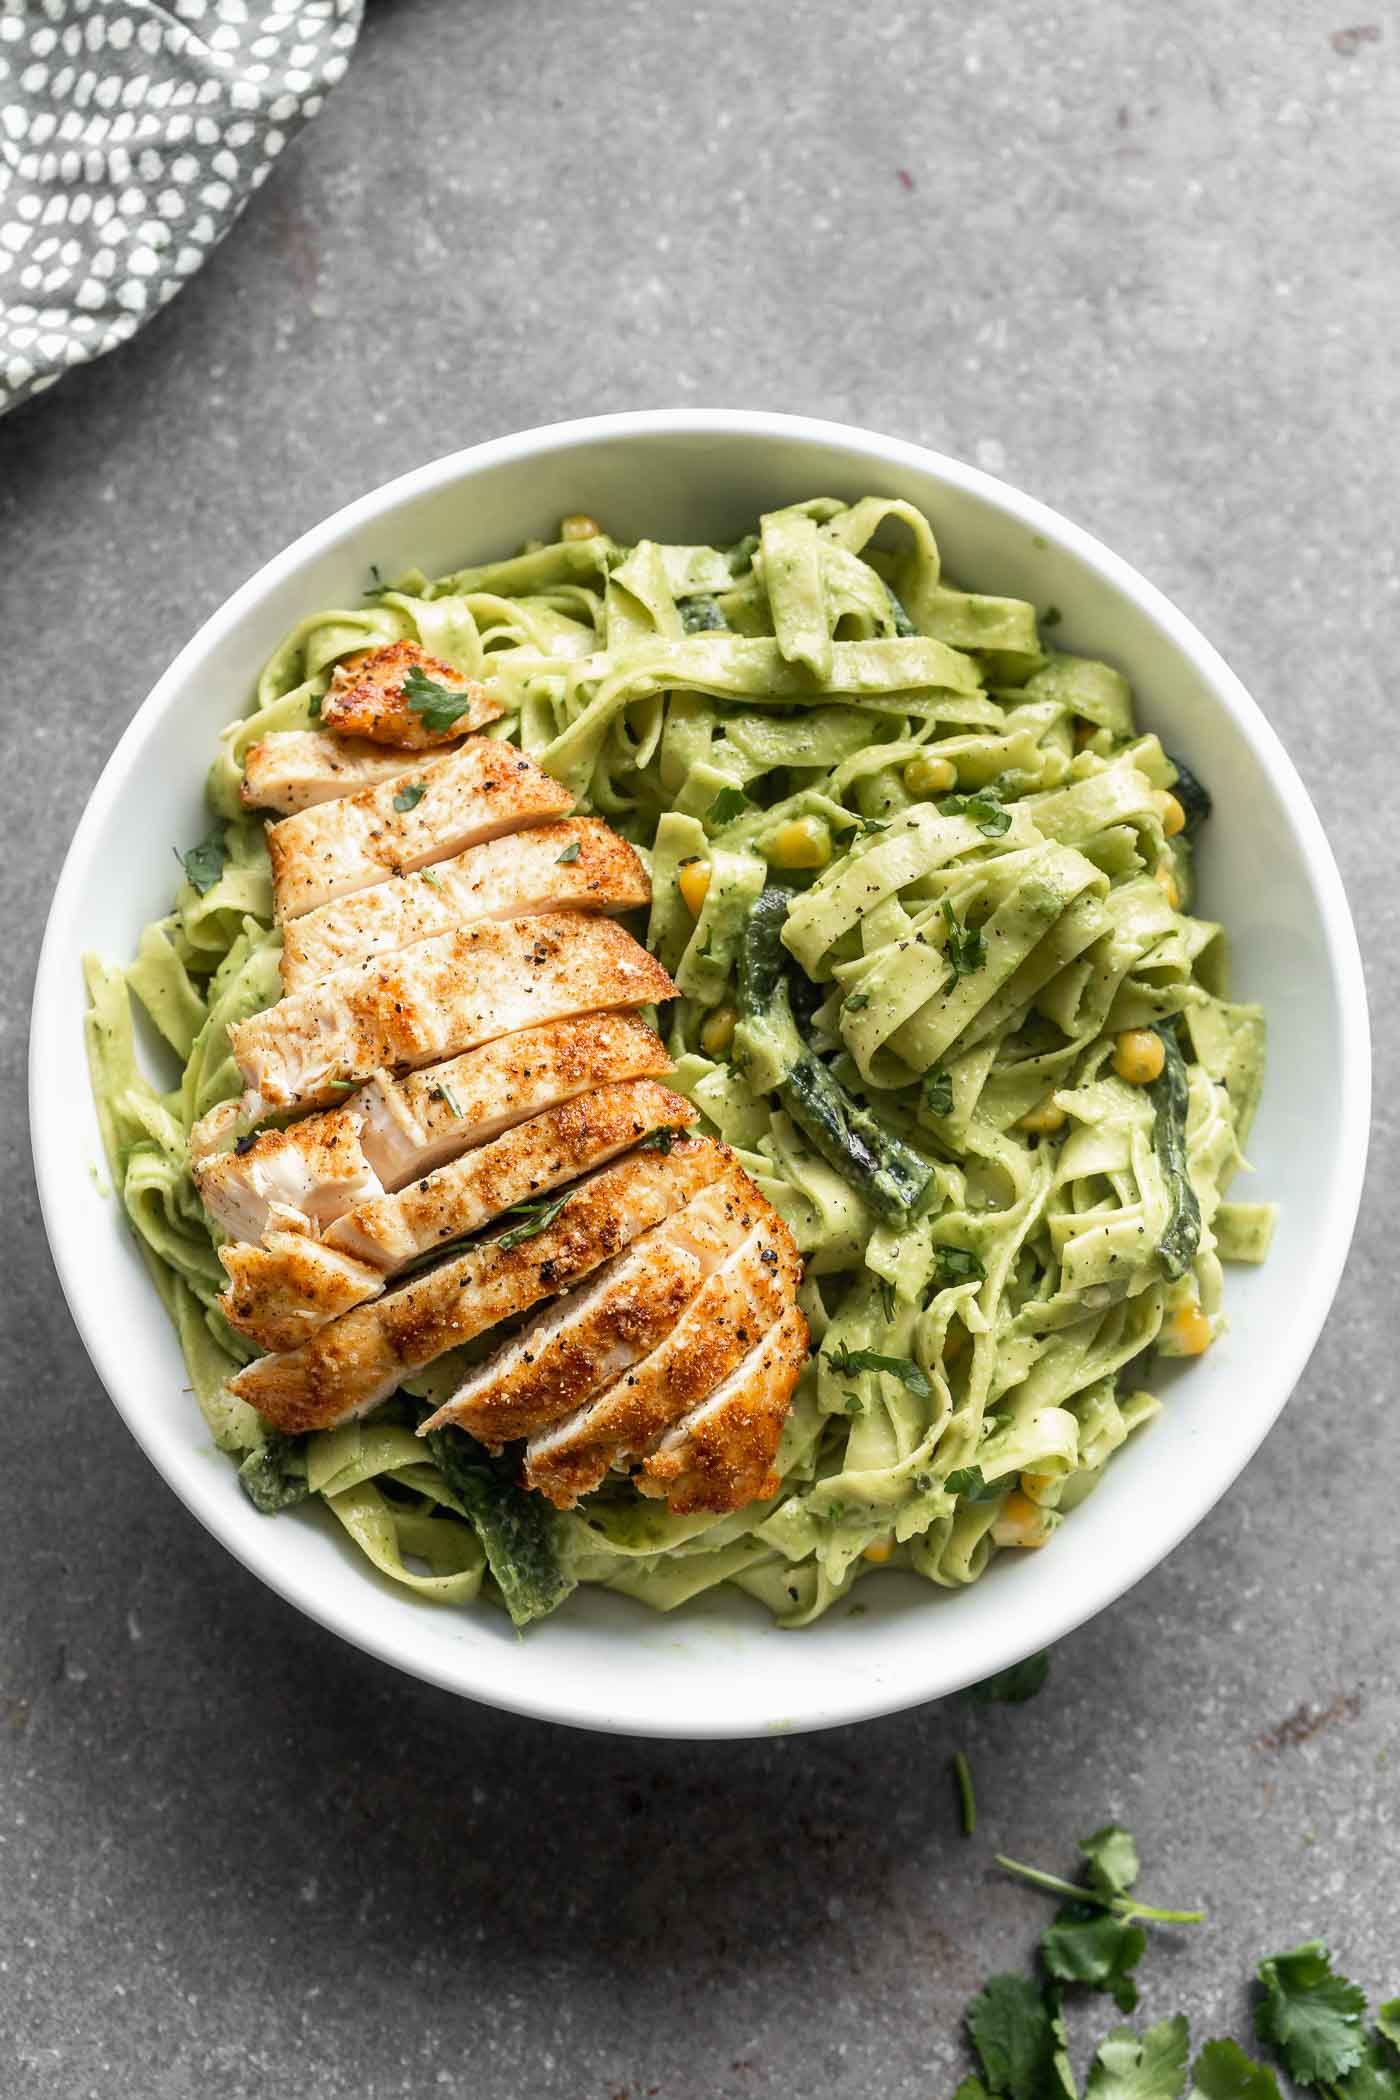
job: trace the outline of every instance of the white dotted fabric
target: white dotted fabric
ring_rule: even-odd
[[[319,110],[327,92],[344,75],[359,29],[363,0],[135,0],[0,0],[0,413],[51,384],[66,370],[118,347],[176,293],[227,231],[299,126]]]

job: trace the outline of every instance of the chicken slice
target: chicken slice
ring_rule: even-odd
[[[256,1240],[268,1225],[274,1208],[284,1219],[294,1213],[300,1231],[319,1232],[343,1212],[383,1192],[381,1182],[360,1145],[365,1118],[347,1105],[280,1131],[266,1131],[229,1150],[201,1155],[192,1132],[191,1169],[199,1196],[216,1224],[235,1241]]]
[[[329,1322],[383,1293],[382,1273],[300,1231],[271,1229],[265,1233],[262,1245],[228,1243],[218,1251],[231,1282],[217,1303],[231,1325],[266,1350],[292,1350]]]
[[[517,1123],[593,1087],[634,1078],[663,1076],[672,1064],[658,1036],[634,1012],[596,1012],[515,1032],[445,1062],[396,1080],[379,1071],[351,1100],[364,1119],[364,1150],[386,1190],[396,1190],[469,1147],[486,1142]]]
[[[465,1154],[399,1194],[382,1196],[343,1215],[320,1243],[292,1230],[267,1233],[262,1246],[224,1245],[219,1254],[231,1282],[218,1305],[230,1324],[266,1349],[291,1348],[332,1317],[382,1296],[388,1279],[424,1255],[480,1230],[512,1207],[544,1195],[607,1163],[654,1131],[687,1127],[697,1113],[683,1098],[648,1080],[592,1092],[517,1126],[497,1140]]]
[[[619,911],[650,902],[650,882],[637,852],[598,818],[566,819],[488,841],[430,869],[384,881],[344,899],[318,907],[286,924],[281,968],[284,988],[290,992],[372,955],[395,951],[465,923],[567,910]]]
[[[596,1013],[521,1031],[399,1080],[379,1071],[340,1108],[304,1118],[284,1131],[270,1131],[226,1149],[244,1115],[237,1100],[221,1104],[194,1126],[190,1137],[191,1163],[202,1198],[223,1231],[238,1240],[257,1240],[268,1224],[271,1206],[301,1214],[295,1229],[318,1233],[345,1211],[388,1190],[399,1189],[469,1148],[489,1141],[518,1123],[600,1085],[668,1073],[671,1061],[659,1039],[634,1013]]]
[[[507,1133],[462,1155],[399,1192],[378,1197],[344,1214],[326,1234],[328,1244],[386,1274],[393,1274],[437,1245],[477,1231],[510,1207],[555,1189],[601,1165],[655,1132],[688,1128],[699,1114],[686,1099],[648,1078],[602,1087],[513,1126]]]
[[[391,780],[307,809],[267,828],[278,919],[285,921],[332,900],[459,854],[467,847],[569,812],[573,795],[511,743],[473,737],[455,751],[422,764],[406,781]],[[410,802],[410,792],[422,787],[422,794]]]
[[[290,1433],[330,1426],[368,1411],[392,1393],[401,1380],[445,1353],[583,1278],[728,1171],[733,1162],[728,1148],[713,1140],[685,1134],[666,1153],[640,1149],[577,1185],[554,1220],[523,1240],[515,1229],[446,1261],[371,1304],[357,1308],[322,1328],[297,1349],[256,1359],[230,1380],[230,1388],[275,1427]]]
[[[646,1493],[666,1497],[670,1509],[677,1514],[732,1511],[776,1493],[781,1481],[773,1467],[793,1391],[809,1355],[809,1333],[802,1311],[793,1303],[744,1360],[705,1400],[670,1429],[646,1462],[636,1484]]]
[[[703,1284],[751,1229],[763,1198],[738,1165],[617,1256],[583,1288],[551,1304],[491,1358],[475,1368],[423,1430],[451,1425],[463,1428],[492,1448],[531,1434],[570,1413],[656,1346],[675,1324]]]
[[[598,1486],[619,1461],[647,1452],[677,1418],[706,1398],[740,1363],[792,1301],[801,1279],[801,1261],[790,1231],[767,1205],[756,1227],[712,1275],[659,1346],[581,1410],[531,1438],[525,1457],[524,1483],[565,1509]]]
[[[422,770],[422,758],[416,753],[384,747],[362,739],[343,738],[319,730],[274,731],[249,746],[239,793],[245,809],[272,809],[288,815]]]
[[[506,709],[484,685],[469,679],[413,641],[401,640],[374,649],[359,651],[338,663],[320,707],[320,721],[329,730],[404,750],[421,751],[446,744],[501,717]],[[413,672],[456,699],[443,698],[439,706],[431,705],[437,696],[427,695],[429,706],[421,710],[412,705],[413,691],[420,683],[410,677]],[[430,723],[449,714],[458,702],[460,710],[435,728]]]
[[[527,1026],[601,1008],[638,1007],[675,995],[667,972],[616,921],[577,914],[544,914],[537,917],[472,925],[435,936],[383,960],[370,960],[290,995],[228,1030],[232,1054],[245,1083],[244,1111],[255,1119],[274,1109],[323,1105],[348,1084],[366,1079],[380,1067],[419,1068]]]

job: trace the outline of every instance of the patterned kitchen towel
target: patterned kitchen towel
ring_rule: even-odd
[[[359,30],[363,0],[27,0],[0,0],[0,413],[51,384],[66,370],[119,346],[172,297],[221,240],[290,139],[344,74]]]

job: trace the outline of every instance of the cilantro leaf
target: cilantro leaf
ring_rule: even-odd
[[[877,1288],[886,1322],[893,1322],[897,1310],[898,1294],[896,1286],[886,1278],[878,1281]]]
[[[856,835],[862,837],[879,835],[890,828],[889,821],[860,816],[858,820],[858,830]]]
[[[1041,1936],[1041,1953],[1047,1972],[1054,1977],[1110,1992],[1121,2011],[1131,2011],[1137,2001],[1137,1988],[1131,1974],[1145,1951],[1148,1937],[1141,1927],[1090,1905],[1066,1904]]]
[[[939,806],[940,814],[950,815],[965,814],[974,818],[981,833],[988,837],[1002,836],[1011,828],[1011,814],[1003,805],[1000,794],[994,786],[987,786],[968,794],[954,794],[944,797]]]
[[[847,1374],[868,1371],[883,1372],[899,1380],[917,1399],[931,1398],[931,1388],[927,1376],[919,1365],[909,1358],[889,1356],[867,1349],[851,1350],[843,1344],[827,1353],[827,1364],[835,1371]]]
[[[1000,1500],[1006,1491],[1006,1483],[1002,1481],[987,1482],[979,1466],[972,1466],[952,1470],[946,1477],[944,1483],[946,1490],[970,1504],[979,1504]]]
[[[717,829],[736,821],[749,806],[748,798],[742,789],[734,786],[725,786],[718,791],[705,813],[706,827]]]
[[[413,810],[424,797],[427,791],[425,783],[415,782],[400,788],[392,798],[394,810],[403,813]]]
[[[1396,1997],[1381,2005],[1376,2013],[1376,2025],[1379,2031],[1396,2049],[1400,2051],[1400,1997]]]
[[[959,2084],[953,2096],[953,2100],[993,2100],[987,2088],[975,2074],[968,2074]]]
[[[1361,2062],[1337,2082],[1335,2090],[1345,2100],[1400,2100],[1400,2070],[1395,2069],[1388,2046],[1376,2033],[1365,2040]]]
[[[1102,1828],[1079,1841],[1079,1849],[1088,1862],[1090,1878],[1094,1885],[1107,1895],[1119,1895],[1130,1889],[1137,1879],[1140,1869],[1135,1842],[1130,1833],[1120,1826],[1110,1825]]]
[[[451,729],[471,706],[471,689],[462,690],[449,688],[426,675],[419,666],[415,665],[408,671],[401,690],[410,710],[417,715],[429,732],[440,733]]]
[[[1023,1703],[1041,1691],[1048,1677],[1050,1664],[1049,1651],[1042,1651],[963,1690],[963,1698],[974,1703]]]
[[[513,1207],[507,1215],[521,1218],[522,1222],[503,1233],[496,1243],[502,1252],[508,1252],[521,1243],[545,1231],[556,1219],[570,1200],[573,1191],[567,1191],[561,1196],[522,1203]]]
[[[1271,2045],[1291,2077],[1301,2085],[1331,2084],[1361,2063],[1364,2045],[1362,2022],[1366,2008],[1365,1996],[1356,1985],[1333,1971],[1328,1947],[1319,1939],[1261,1961],[1257,1973],[1265,1994],[1255,2008],[1255,2030],[1261,2040]]]
[[[951,1074],[939,1068],[934,1068],[925,1075],[923,1082],[923,1095],[925,1103],[932,1114],[942,1117],[950,1115],[953,1110],[953,1087]]]
[[[979,1257],[969,1250],[953,1246],[939,1245],[933,1250],[938,1287],[946,1287],[955,1283],[971,1280],[981,1281],[985,1279],[985,1268]]]
[[[1199,2053],[1193,2068],[1193,2080],[1189,2100],[1279,2100],[1279,2091],[1274,2071],[1250,2058],[1232,2038],[1208,2041]]]
[[[179,857],[186,877],[200,896],[206,895],[220,880],[228,859],[227,849],[222,833],[213,832],[197,845]]]
[[[639,1141],[636,1149],[646,1151],[654,1151],[668,1156],[673,1149],[680,1132],[671,1126],[661,1126],[651,1131]]]
[[[568,844],[556,858],[555,865],[566,865],[579,861],[581,854],[581,842],[576,838]]]
[[[1147,2029],[1141,2038],[1128,2028],[1118,2028],[1101,2044],[1086,2083],[1086,2100],[1175,2100],[1185,2085],[1189,2047],[1189,2035],[1187,2019],[1180,2013]]]
[[[863,992],[854,992],[846,996],[842,1003],[842,1010],[852,1012],[861,1011],[870,1005],[870,995]]]
[[[1003,1974],[993,1976],[967,2007],[966,2022],[971,2040],[982,2064],[988,2089],[1001,2100],[1042,2100],[1053,2091],[1055,2038],[1050,2015],[1035,1981],[1026,1976]]]
[[[985,943],[980,930],[967,928],[958,922],[950,901],[946,897],[941,900],[940,913],[946,930],[945,955],[952,968],[954,981],[977,970],[985,961]]]

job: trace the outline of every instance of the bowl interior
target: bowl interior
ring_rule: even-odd
[[[32,1044],[32,1115],[41,1197],[62,1283],[99,1374],[139,1441],[188,1506],[243,1561],[300,1608],[381,1657],[437,1683],[494,1703],[587,1726],[696,1737],[822,1726],[940,1696],[1049,1643],[1119,1594],[1183,1538],[1237,1474],[1286,1400],[1326,1315],[1350,1237],[1364,1160],[1369,1085],[1364,1003],[1354,937],[1331,855],[1297,778],[1260,713],[1190,625],[1125,565],[1053,513],[970,469],[887,439],[794,419],[721,415],[610,418],[504,441],[440,462],[352,506],[272,562],[209,622],[163,678],[119,744],[83,818],[56,895],[37,986]],[[93,1182],[101,1151],[83,1057],[81,952],[126,959],[142,923],[168,907],[172,845],[189,845],[205,828],[201,785],[219,727],[248,707],[256,670],[287,629],[306,612],[359,598],[371,566],[442,571],[545,534],[563,512],[591,510],[621,538],[734,539],[762,510],[816,493],[905,495],[931,515],[950,575],[963,584],[1060,607],[1063,646],[1111,659],[1132,678],[1143,722],[1209,782],[1217,807],[1200,854],[1201,911],[1225,919],[1233,939],[1235,996],[1264,1003],[1270,1024],[1270,1070],[1251,1149],[1257,1173],[1247,1192],[1282,1205],[1270,1263],[1228,1275],[1229,1333],[1171,1389],[1162,1417],[1115,1458],[1099,1488],[1040,1554],[1003,1558],[970,1590],[946,1594],[905,1576],[875,1576],[860,1585],[858,1620],[842,1605],[809,1631],[783,1634],[738,1595],[658,1618],[626,1600],[586,1591],[521,1642],[493,1610],[445,1611],[394,1594],[325,1519],[257,1516],[202,1428],[175,1341],[116,1206]]]

